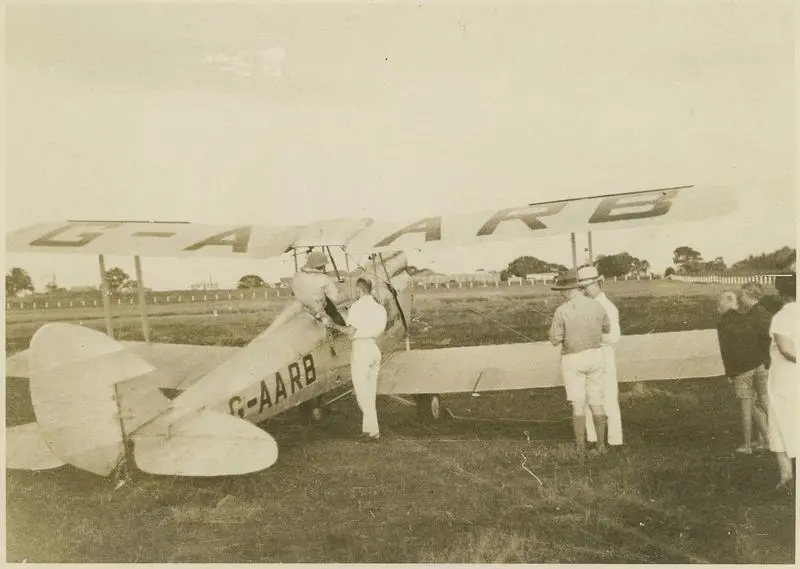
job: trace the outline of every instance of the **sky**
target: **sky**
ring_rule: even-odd
[[[622,1],[331,3],[210,4],[11,2],[6,9],[6,228],[67,219],[136,219],[291,225],[337,217],[396,219],[475,212],[554,199],[684,185],[729,186],[738,194],[739,210],[726,217],[645,229],[594,232],[594,254],[632,253],[660,272],[670,265],[673,248],[688,244],[710,259],[721,255],[728,262],[796,243],[796,106],[792,3],[761,0],[756,2]],[[409,252],[410,263],[443,272],[501,269],[521,254],[570,265],[568,236],[429,253]],[[242,274],[257,273],[269,280],[292,273],[292,262],[145,259],[145,284],[154,288],[179,288],[210,280],[232,287]],[[26,267],[39,290],[55,275],[60,286],[94,285],[99,281],[96,257],[6,254],[6,267]],[[110,257],[105,262],[133,274],[133,259]]]

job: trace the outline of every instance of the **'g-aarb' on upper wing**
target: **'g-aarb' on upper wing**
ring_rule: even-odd
[[[354,253],[389,250],[428,248],[432,246],[463,246],[492,241],[507,241],[579,232],[632,228],[650,225],[698,220],[731,213],[736,208],[736,196],[731,188],[702,188],[691,186],[678,187],[536,203],[518,207],[480,213],[440,217],[428,217],[409,223],[376,223],[367,227],[356,236],[347,248]]]
[[[560,370],[560,350],[547,342],[462,347],[398,352],[391,355],[381,369],[378,394],[432,394],[498,391],[555,387],[563,385]],[[704,378],[718,377],[724,373],[715,329],[625,336],[615,346],[618,382]]]
[[[147,257],[192,257],[269,258],[278,256],[294,247],[309,245],[345,245],[365,227],[372,223],[368,218],[319,221],[309,225],[297,226],[230,225],[214,225],[185,222],[113,221],[78,220],[39,224],[14,231],[7,235],[6,251],[18,253],[52,253],[140,255]]]
[[[727,189],[706,189],[684,186],[679,187],[538,203],[475,214],[429,217],[409,222],[375,222],[367,218],[326,220],[302,226],[210,225],[181,222],[101,221],[73,221],[37,225],[12,232],[7,237],[7,252],[46,252],[136,255],[159,257],[216,257],[271,258],[296,247],[345,245],[352,253],[471,245],[487,242],[525,239],[574,232],[629,228],[651,224],[697,220],[729,213],[736,207],[735,195]]]

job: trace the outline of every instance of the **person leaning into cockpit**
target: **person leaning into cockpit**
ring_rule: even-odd
[[[327,257],[323,252],[313,251],[308,256],[305,264],[293,277],[291,285],[294,295],[317,319],[324,321],[326,315],[337,325],[342,326],[346,324],[344,319],[339,312],[335,304],[339,296],[336,280],[326,274]]]

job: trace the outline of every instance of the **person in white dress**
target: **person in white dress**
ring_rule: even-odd
[[[770,450],[774,452],[778,463],[780,478],[777,489],[789,489],[793,478],[792,459],[796,457],[797,443],[797,427],[796,423],[797,403],[797,381],[796,354],[794,338],[797,324],[796,291],[796,278],[793,274],[789,276],[780,276],[776,278],[775,286],[786,303],[780,311],[773,317],[770,328],[771,345],[770,349],[771,363],[768,382],[769,406],[769,440]]]
[[[614,345],[620,341],[621,335],[618,310],[601,289],[600,276],[596,268],[591,266],[585,266],[578,269],[579,282],[587,296],[596,300],[604,307],[609,318],[610,328],[609,332],[603,334],[601,349],[604,361],[603,377],[604,391],[603,407],[607,418],[608,445],[613,446],[622,445],[623,439],[621,415],[618,396],[618,386],[616,360]],[[591,410],[587,407],[586,418],[587,441],[597,442],[596,429],[592,417]]]

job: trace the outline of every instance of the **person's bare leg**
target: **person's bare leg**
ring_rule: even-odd
[[[602,453],[606,451],[606,440],[607,418],[605,414],[604,407],[601,405],[589,405],[594,419],[597,435],[597,450]]]
[[[745,399],[740,399],[741,404],[743,437],[744,445],[737,450],[741,452],[750,453],[752,450],[752,426],[753,404],[753,398],[749,398]]]
[[[788,490],[788,484],[792,479],[792,465],[791,460],[785,452],[776,452],[776,458],[778,463],[780,475],[780,481],[776,489],[787,488]]]
[[[760,443],[760,448],[762,448],[766,445],[768,449],[768,443],[769,437],[768,432],[768,416],[767,412],[759,402],[754,402],[753,407],[753,416],[758,434]]]
[[[586,416],[583,414],[585,405],[583,402],[575,402],[573,405],[573,427],[577,454],[580,461],[583,462],[585,451],[586,427]]]

